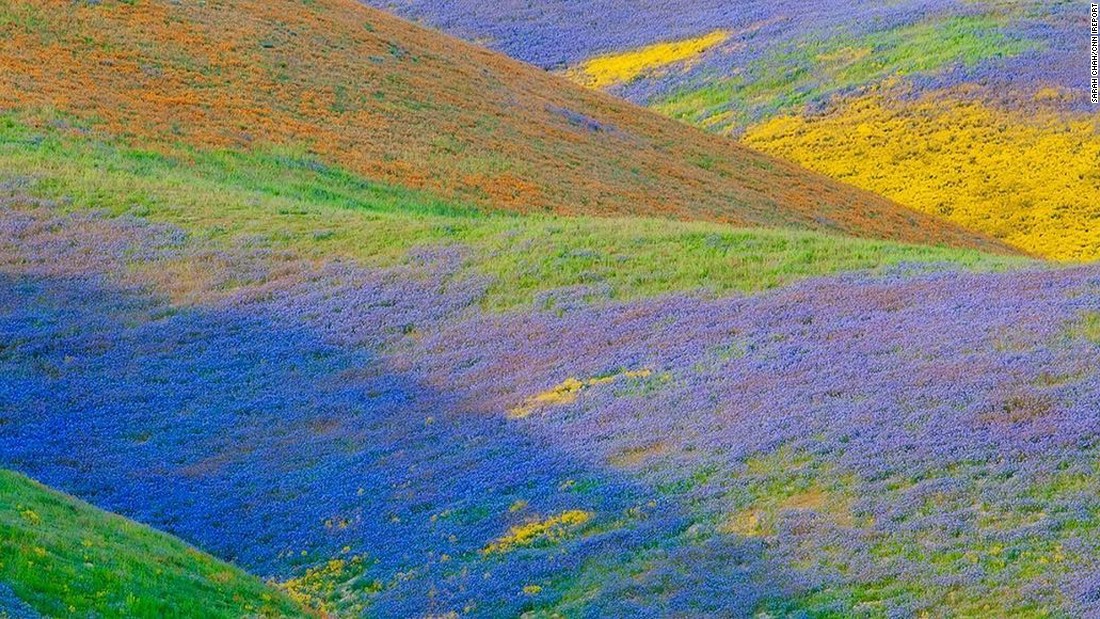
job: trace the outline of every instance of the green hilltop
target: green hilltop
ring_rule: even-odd
[[[50,617],[92,616],[97,617],[310,617],[284,593],[237,568],[200,551],[178,539],[46,487],[16,472],[0,470],[0,585],[6,585],[19,600],[39,614]]]

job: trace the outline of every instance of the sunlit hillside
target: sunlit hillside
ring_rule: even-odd
[[[726,1],[642,3],[602,0],[592,3],[553,1],[534,4],[420,1],[392,3],[381,0],[375,3],[604,90],[712,132],[740,137],[745,144],[869,190],[908,206],[993,236],[1027,252],[1066,262],[1100,259],[1100,116],[1089,100],[1088,5],[1067,1],[974,2],[962,0],[875,2],[862,0],[735,2]],[[588,11],[603,17],[594,21],[579,14]]]

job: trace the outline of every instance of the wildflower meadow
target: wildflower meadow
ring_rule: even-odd
[[[1100,617],[1100,287],[1096,110],[1078,100],[1080,16],[1072,2],[859,1],[510,1],[219,0],[0,1],[0,617],[721,618]]]

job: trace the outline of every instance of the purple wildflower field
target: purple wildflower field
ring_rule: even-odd
[[[0,460],[59,488],[182,537],[267,578],[286,579],[321,561],[355,557],[346,570],[317,576],[350,608],[380,616],[416,616],[460,608],[478,617],[556,611],[598,616],[799,614],[911,617],[922,612],[1076,614],[1095,607],[1096,494],[1100,344],[1091,328],[1100,312],[1100,271],[1092,267],[982,275],[900,268],[885,276],[849,275],[807,281],[763,296],[717,299],[678,295],[618,304],[570,304],[565,290],[552,308],[484,315],[475,303],[486,282],[451,279],[461,249],[425,249],[405,266],[375,270],[339,263],[320,266],[266,250],[210,248],[174,228],[92,214],[62,214],[50,205],[19,198],[3,212],[1,332],[4,339]],[[591,516],[579,526],[505,552],[486,551],[512,527],[578,510]],[[173,303],[156,271],[182,261],[204,274],[186,304]],[[519,419],[508,412],[572,377],[599,378],[568,398],[542,400]]]

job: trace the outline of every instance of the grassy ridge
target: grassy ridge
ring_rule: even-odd
[[[281,593],[238,569],[201,552],[172,537],[94,507],[69,496],[51,490],[17,473],[0,470],[0,582],[6,583],[18,598],[44,616],[155,617],[216,617],[237,618],[245,616],[287,617],[309,616]]]
[[[501,309],[530,303],[547,290],[584,285],[588,294],[619,299],[698,289],[714,292],[750,292],[776,287],[802,278],[855,270],[883,268],[904,263],[943,263],[977,269],[997,269],[1025,263],[1023,259],[988,255],[974,251],[855,239],[811,232],[737,228],[705,222],[675,222],[642,218],[618,219],[542,216],[517,217],[440,200],[422,192],[372,182],[319,162],[306,154],[285,149],[260,152],[176,150],[174,155],[112,145],[49,124],[34,128],[11,116],[0,121],[0,173],[22,179],[44,198],[65,199],[77,207],[135,215],[181,226],[200,237],[288,248],[315,257],[343,257],[377,265],[395,264],[419,247],[444,245],[462,248],[464,269],[471,275],[493,278],[484,305]]]

